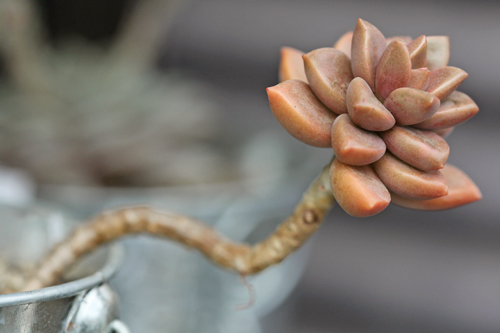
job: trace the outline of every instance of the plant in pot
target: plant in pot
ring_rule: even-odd
[[[334,157],[305,192],[289,217],[265,240],[253,245],[233,242],[196,219],[147,207],[128,207],[103,213],[79,228],[66,240],[59,244],[41,263],[32,279],[24,285],[24,290],[36,289],[57,283],[60,274],[80,257],[103,244],[126,235],[145,233],[174,240],[199,251],[214,263],[244,276],[258,273],[270,266],[279,263],[302,245],[318,228],[335,201],[352,216],[367,217],[379,213],[392,202],[401,206],[416,209],[435,210],[452,208],[479,200],[482,194],[464,172],[446,163],[450,150],[444,138],[457,125],[478,113],[478,107],[467,95],[455,90],[468,75],[462,70],[447,65],[449,56],[449,40],[443,36],[421,36],[415,39],[402,36],[387,38],[373,25],[360,19],[353,32],[348,32],[331,48],[321,48],[305,54],[292,48],[283,48],[280,70],[281,84],[267,89],[271,109],[279,122],[292,136],[309,145],[333,148]]]
[[[320,164],[304,152],[299,144],[268,130],[257,133],[242,124],[231,124],[231,130],[238,135],[229,135],[223,120],[225,111],[211,96],[213,91],[204,82],[178,70],[160,71],[155,65],[155,58],[176,14],[184,1],[148,0],[137,1],[115,37],[106,43],[96,43],[74,36],[48,41],[44,33],[44,21],[35,0],[0,0],[0,49],[5,70],[0,91],[0,161],[9,166],[28,170],[37,184],[37,192],[42,199],[63,206],[80,219],[86,218],[108,207],[143,202],[159,207],[168,208],[202,219],[233,239],[253,241],[260,239],[283,218],[310,179],[311,171]],[[167,322],[172,330],[186,331],[188,326],[194,331],[209,317],[210,321],[224,320],[225,310],[215,311],[214,303],[232,308],[234,304],[244,302],[246,291],[241,289],[240,280],[202,263],[202,259],[171,244],[139,237],[124,242],[129,254],[112,285],[121,293],[121,314],[134,330],[155,331]],[[291,291],[303,269],[305,258],[304,254],[294,257],[290,263],[267,272],[252,281],[258,290],[272,289],[261,294],[255,306],[237,319],[255,320],[254,312],[264,313],[270,311]],[[193,311],[210,314],[206,316],[190,316]],[[290,178],[296,179],[293,183],[285,182]],[[151,306],[159,311],[148,311]]]

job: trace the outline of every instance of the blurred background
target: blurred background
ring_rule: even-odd
[[[352,218],[336,206],[312,241],[304,273],[288,300],[259,320],[262,332],[500,332],[500,174],[500,132],[499,95],[500,3],[486,0],[470,1],[332,1],[260,0],[246,1],[212,0],[169,1],[155,0],[36,0],[40,15],[29,16],[15,11],[2,13],[2,76],[5,80],[0,93],[0,158],[5,166],[17,168],[6,177],[33,180],[38,187],[24,186],[17,200],[27,200],[36,194],[48,200],[61,201],[61,186],[128,187],[166,186],[233,181],[246,176],[258,176],[296,162],[290,157],[268,158],[292,151],[317,159],[317,169],[329,159],[330,151],[295,144],[275,121],[268,106],[265,88],[276,84],[280,46],[290,46],[306,51],[331,45],[346,31],[353,30],[359,17],[376,25],[386,35],[449,35],[451,42],[450,64],[470,73],[460,90],[474,98],[481,111],[472,119],[455,129],[448,139],[451,149],[449,162],[461,168],[476,182],[485,197],[480,202],[449,211],[433,213],[406,210],[392,205],[379,215],[366,219]],[[77,211],[84,203],[76,193],[72,205]],[[87,207],[77,212],[84,216],[93,210]],[[31,48],[42,40],[42,45],[34,54]],[[19,175],[19,167],[30,172]],[[311,168],[309,180],[317,173]],[[156,68],[154,74],[143,69]],[[269,149],[267,138],[274,142]]]

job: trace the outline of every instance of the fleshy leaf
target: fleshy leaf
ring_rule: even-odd
[[[427,58],[427,41],[425,35],[421,35],[421,36],[410,42],[407,46],[410,56],[412,65],[412,69],[422,68],[426,66]]]
[[[377,28],[368,22],[361,19],[360,18],[353,33],[351,54],[352,70],[354,76],[363,78],[368,84],[372,90],[375,90],[375,74],[377,65],[382,54],[387,46],[385,37],[383,35]]]
[[[441,100],[445,98],[455,90],[468,76],[466,72],[459,68],[450,66],[447,66],[431,71],[429,80],[429,84],[426,91],[436,96]]]
[[[434,115],[428,119],[413,126],[415,127],[423,129],[437,130],[452,127],[464,122],[474,116],[479,110],[476,104],[469,96],[461,92],[455,91],[442,101],[440,107]]]
[[[438,170],[443,168],[449,155],[450,150],[448,145],[444,139],[436,133],[429,131],[422,131],[407,127],[394,126],[391,130],[379,133],[386,144],[389,151],[401,160],[420,170],[427,171],[431,171]]]
[[[293,136],[299,140],[307,144],[318,147],[331,147],[331,128],[336,115],[317,99],[307,83],[297,80],[289,80],[267,89],[268,96],[272,112],[280,124]]]
[[[407,87],[411,74],[411,62],[408,50],[405,44],[399,40],[395,40],[388,45],[381,57],[376,71],[375,86],[377,95],[382,99],[386,99],[393,90],[403,87]]]
[[[347,100],[346,98],[348,112],[353,122],[364,129],[372,131],[382,131],[390,129],[395,124],[395,120],[393,116],[385,107],[374,95],[370,87],[363,79],[358,77],[352,80],[347,91]]]
[[[433,95],[424,91],[414,89],[405,87],[394,90],[384,102],[384,106],[390,111],[396,120],[397,124],[404,126],[416,124],[421,122],[435,114],[440,105],[439,99]]]
[[[427,36],[427,61],[426,66],[431,71],[442,67],[447,66],[449,60],[450,54],[450,42],[448,36]]]
[[[337,159],[335,159],[332,164],[330,170],[330,176],[332,191],[335,198],[338,203],[348,214],[358,217],[367,217],[377,214],[386,208],[390,202],[390,193],[369,165],[363,166],[352,166],[344,164]]]
[[[282,47],[280,52],[281,56],[279,70],[279,78],[280,82],[288,80],[296,79],[308,83],[306,76],[302,56],[305,53],[292,47]]]
[[[411,88],[419,90],[426,90],[429,84],[430,72],[427,68],[423,67],[425,68],[412,69],[410,79],[408,83],[408,87]]]
[[[384,141],[377,135],[371,132],[363,130],[355,125],[347,114],[343,114],[338,117],[333,124],[332,129],[332,145],[335,155],[342,163],[356,166],[369,164],[374,162],[384,155],[386,148]]]
[[[319,48],[303,56],[305,70],[308,81],[311,88],[319,99],[331,110],[338,114],[347,113],[346,100],[346,94],[347,88],[353,77],[351,69],[351,64],[350,60],[343,52],[333,48]]]
[[[448,128],[441,129],[435,130],[431,130],[435,133],[439,135],[444,138],[448,137],[452,132],[454,129],[454,127],[450,127]]]
[[[410,44],[408,43],[412,42],[412,38],[409,36],[394,36],[392,37],[388,37],[386,40],[387,45],[391,43],[391,42],[395,40],[399,40],[403,42],[405,44]]]
[[[461,170],[451,165],[447,164],[442,171],[442,172],[445,177],[448,188],[448,195],[430,200],[413,200],[402,197],[394,193],[391,193],[393,203],[403,207],[422,210],[440,210],[454,208],[477,201],[483,198],[479,189],[469,177]]]
[[[390,190],[404,197],[412,199],[430,199],[446,195],[448,192],[444,177],[440,171],[425,172],[417,169],[403,162],[387,151],[384,156],[372,165],[376,173],[386,186]]]
[[[351,57],[352,39],[353,33],[352,31],[348,31],[348,32],[341,36],[337,42],[335,43],[333,47],[345,53],[349,58]]]

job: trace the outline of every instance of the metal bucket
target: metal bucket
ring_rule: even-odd
[[[35,332],[39,333],[78,332],[128,332],[127,328],[118,320],[118,299],[116,294],[107,282],[117,271],[123,259],[123,249],[121,245],[116,244],[99,251],[81,261],[64,278],[72,281],[55,286],[32,291],[0,295],[0,333]],[[59,212],[43,207],[38,206],[24,209],[9,207],[0,207],[0,257],[5,261],[16,263],[22,262],[25,267],[32,265],[55,243],[63,237],[75,226],[76,222]]]
[[[291,292],[297,283],[307,262],[308,245],[279,264],[255,276],[247,277],[255,292],[255,303],[241,312],[234,309],[240,305],[251,302],[252,296],[236,274],[221,269],[208,261],[196,251],[188,251],[177,243],[145,236],[136,236],[123,241],[128,256],[112,284],[120,294],[121,316],[133,332],[150,333],[162,332],[175,333],[262,333],[260,320],[278,306]],[[304,150],[303,145],[285,137],[281,140],[272,133],[263,133],[256,136],[241,155],[241,161],[249,161],[248,176],[231,182],[157,188],[98,188],[74,186],[41,186],[40,193],[43,198],[67,207],[84,217],[91,216],[102,210],[127,205],[147,204],[160,209],[172,210],[203,220],[232,240],[254,243],[265,238],[290,214],[306,188],[330,156],[324,154],[318,150]]]

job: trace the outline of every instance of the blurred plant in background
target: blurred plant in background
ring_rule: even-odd
[[[78,38],[72,38],[54,47],[45,40],[39,11],[34,0],[0,0],[0,46],[8,78],[0,86],[0,162],[28,170],[38,182],[60,184],[130,186],[170,185],[230,180],[237,172],[221,151],[221,142],[216,135],[221,132],[218,123],[219,112],[208,96],[209,90],[200,82],[179,73],[162,73],[154,68],[157,49],[183,2],[179,0],[144,0],[138,2],[113,41],[104,47]]]

